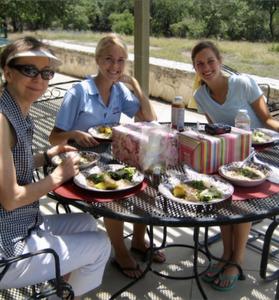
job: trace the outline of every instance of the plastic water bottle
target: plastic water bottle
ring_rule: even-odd
[[[239,128],[250,131],[250,118],[246,109],[239,109],[237,114],[235,118],[235,127]]]
[[[172,128],[177,130],[179,131],[183,131],[184,129],[184,117],[185,107],[184,103],[183,98],[182,96],[176,96],[173,101],[172,103],[171,110],[171,124]]]

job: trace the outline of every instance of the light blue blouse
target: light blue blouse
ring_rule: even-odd
[[[234,120],[239,108],[240,109],[247,109],[249,115],[251,120],[251,128],[258,128],[265,127],[262,122],[256,114],[251,105],[254,101],[258,99],[263,93],[259,87],[254,79],[248,76],[244,75],[231,75],[228,80],[228,91],[225,102],[223,104],[219,104],[211,98],[210,93],[208,87],[204,84],[195,92],[194,97],[197,103],[198,108],[199,112],[206,113],[209,117],[214,123],[223,123],[234,127]]]
[[[65,131],[78,130],[86,131],[91,127],[106,124],[119,123],[121,114],[121,112],[132,118],[137,113],[140,108],[140,104],[138,99],[123,83],[119,82],[114,84],[111,89],[111,93],[108,106],[104,105],[97,87],[95,84],[94,77],[92,77],[81,82],[73,86],[65,95],[61,106],[56,118],[55,125],[56,127]]]

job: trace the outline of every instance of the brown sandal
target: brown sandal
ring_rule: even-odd
[[[151,248],[147,248],[145,251],[135,248],[136,247],[131,247],[131,252],[133,252],[138,255],[141,256],[142,261],[146,262],[148,260],[148,256],[150,249]],[[164,263],[166,261],[166,257],[165,257],[164,253],[158,250],[155,250],[153,254],[153,262],[158,263]]]

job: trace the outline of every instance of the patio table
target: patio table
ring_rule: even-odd
[[[197,267],[198,256],[200,251],[206,255],[210,261],[211,257],[206,246],[205,251],[199,247],[199,229],[203,227],[255,221],[270,217],[276,216],[279,212],[279,193],[275,193],[264,198],[252,198],[244,200],[229,201],[219,205],[204,205],[198,206],[186,204],[182,204],[166,199],[159,193],[151,178],[147,176],[146,181],[147,185],[145,189],[139,189],[134,193],[127,195],[126,197],[122,195],[118,200],[108,202],[98,201],[97,202],[93,192],[87,192],[87,196],[84,196],[84,191],[79,188],[71,181],[65,184],[53,191],[54,196],[59,203],[66,205],[72,205],[92,214],[128,222],[145,224],[149,226],[149,235],[151,247],[149,261],[144,271],[143,276],[150,270],[162,276],[159,272],[152,270],[153,238],[153,226],[174,227],[194,227],[194,241],[193,246],[185,246],[194,248],[193,276],[180,278],[172,277],[169,278],[184,279],[195,278],[198,286],[203,298],[208,299],[199,280],[199,275]],[[256,156],[263,161],[279,166],[279,145],[272,145],[274,146],[261,150]],[[100,163],[117,163],[111,155],[110,146],[108,143],[105,147],[101,145],[99,151],[102,153]],[[112,296],[110,299],[114,299],[124,291],[133,285],[138,279],[132,281]],[[173,170],[179,174],[184,172],[182,167],[178,167]],[[169,246],[164,244],[162,247]],[[256,190],[256,186],[252,190]]]

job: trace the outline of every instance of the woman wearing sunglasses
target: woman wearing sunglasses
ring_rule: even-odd
[[[7,258],[29,252],[36,252],[41,249],[52,248],[57,252],[60,258],[60,266],[62,275],[67,275],[68,281],[72,286],[77,297],[97,287],[101,282],[105,265],[110,253],[110,245],[107,237],[104,233],[96,231],[96,222],[89,214],[50,215],[42,216],[39,209],[39,199],[48,192],[52,190],[78,173],[78,163],[77,158],[69,157],[48,176],[37,182],[32,182],[33,169],[48,163],[51,158],[61,152],[75,150],[75,148],[65,145],[58,145],[42,153],[32,156],[32,138],[34,125],[29,115],[30,106],[47,90],[49,80],[53,78],[55,67],[61,63],[43,43],[31,37],[26,37],[15,41],[7,46],[1,54],[1,68],[3,69],[5,81],[0,101],[0,230],[1,234],[0,243],[0,257]],[[53,263],[49,255],[41,255],[25,261],[21,261],[11,265],[0,283],[0,289],[15,288],[49,280],[55,277]]]

